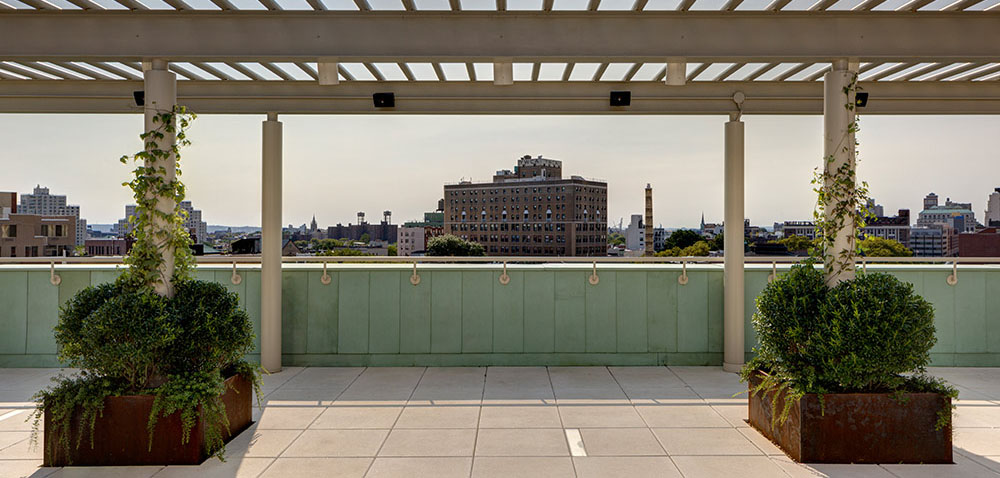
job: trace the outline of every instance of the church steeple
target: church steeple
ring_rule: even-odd
[[[703,235],[705,228],[705,221],[704,214],[702,211],[700,227],[700,231]]]
[[[310,227],[310,232],[316,232],[318,228],[318,225],[314,214],[313,216]]]

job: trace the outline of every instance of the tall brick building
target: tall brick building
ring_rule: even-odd
[[[605,256],[607,252],[607,183],[578,177],[562,178],[562,161],[536,157],[525,156],[519,159],[515,170],[498,170],[490,183],[473,183],[468,181],[444,186],[444,232],[484,245],[487,255],[512,256]]]

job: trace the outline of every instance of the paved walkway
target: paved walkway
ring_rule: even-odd
[[[955,435],[955,465],[797,465],[743,422],[747,412],[745,396],[732,398],[744,388],[735,376],[711,367],[499,367],[481,368],[290,368],[265,378],[265,410],[255,412],[256,424],[229,444],[226,463],[213,459],[197,467],[39,468],[41,451],[28,447],[30,424],[24,422],[32,394],[59,371],[48,369],[0,369],[0,477],[264,477],[534,477],[780,477],[1000,477],[1000,369],[939,368],[932,371],[961,388]]]

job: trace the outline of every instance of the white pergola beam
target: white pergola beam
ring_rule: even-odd
[[[960,12],[923,12],[919,15],[905,15],[892,12],[783,12],[780,16],[769,12],[520,12],[515,16],[497,16],[495,12],[427,12],[416,15],[402,15],[397,12],[132,12],[0,11],[0,59],[43,61],[50,59],[89,61],[140,61],[144,58],[169,58],[173,61],[304,61],[335,55],[343,61],[387,61],[485,62],[497,57],[511,57],[524,62],[659,62],[665,57],[685,57],[690,62],[828,62],[836,58],[855,57],[870,61],[1000,61],[1000,17],[992,14]],[[61,32],[57,35],[38,36],[38,31]]]
[[[361,114],[376,113],[370,97],[374,92],[395,92],[396,108],[379,114],[726,114],[733,110],[732,96],[737,91],[745,92],[744,114],[821,114],[823,110],[822,82],[780,82],[766,81],[690,82],[682,88],[668,88],[658,81],[625,82],[517,82],[499,87],[492,82],[453,81],[445,82],[344,81],[336,88],[321,86],[317,82],[247,81],[178,81],[178,102],[202,114],[258,114],[262,111],[296,114]],[[0,113],[134,113],[138,111],[132,99],[132,91],[142,89],[142,82],[119,80],[5,80],[0,93]],[[922,82],[862,82],[862,88],[871,95],[864,114],[1000,114],[1000,81]],[[612,110],[608,104],[608,93],[617,90],[632,91],[632,106]],[[999,66],[975,73],[976,78],[994,73]]]

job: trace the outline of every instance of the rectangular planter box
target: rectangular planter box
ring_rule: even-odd
[[[819,396],[809,393],[792,406],[787,420],[771,428],[773,392],[752,394],[749,399],[749,423],[778,446],[797,462],[814,463],[882,463],[933,464],[952,463],[952,433],[951,425],[935,431],[939,410],[946,406],[950,414],[951,399],[931,392],[906,394],[906,403],[895,400],[888,394],[866,393],[824,394],[825,407],[821,408]],[[778,411],[783,410],[784,392],[778,398]],[[759,379],[751,380],[751,388],[760,383]]]
[[[79,413],[74,414],[70,430],[70,457],[58,444],[58,436],[50,422],[50,414],[46,411],[44,421],[45,466],[193,465],[203,462],[208,456],[205,440],[205,425],[200,419],[192,428],[189,443],[181,444],[182,426],[179,412],[159,419],[155,428],[151,451],[149,447],[147,425],[154,398],[151,394],[129,396],[107,397],[104,404],[103,415],[99,415],[94,426],[93,443],[91,448],[89,430],[84,429],[81,445],[76,448],[76,437],[81,426]],[[252,422],[252,383],[238,374],[226,380],[226,391],[222,396],[229,422],[229,435],[223,434],[226,443],[247,428]],[[51,457],[48,450],[53,452]]]

